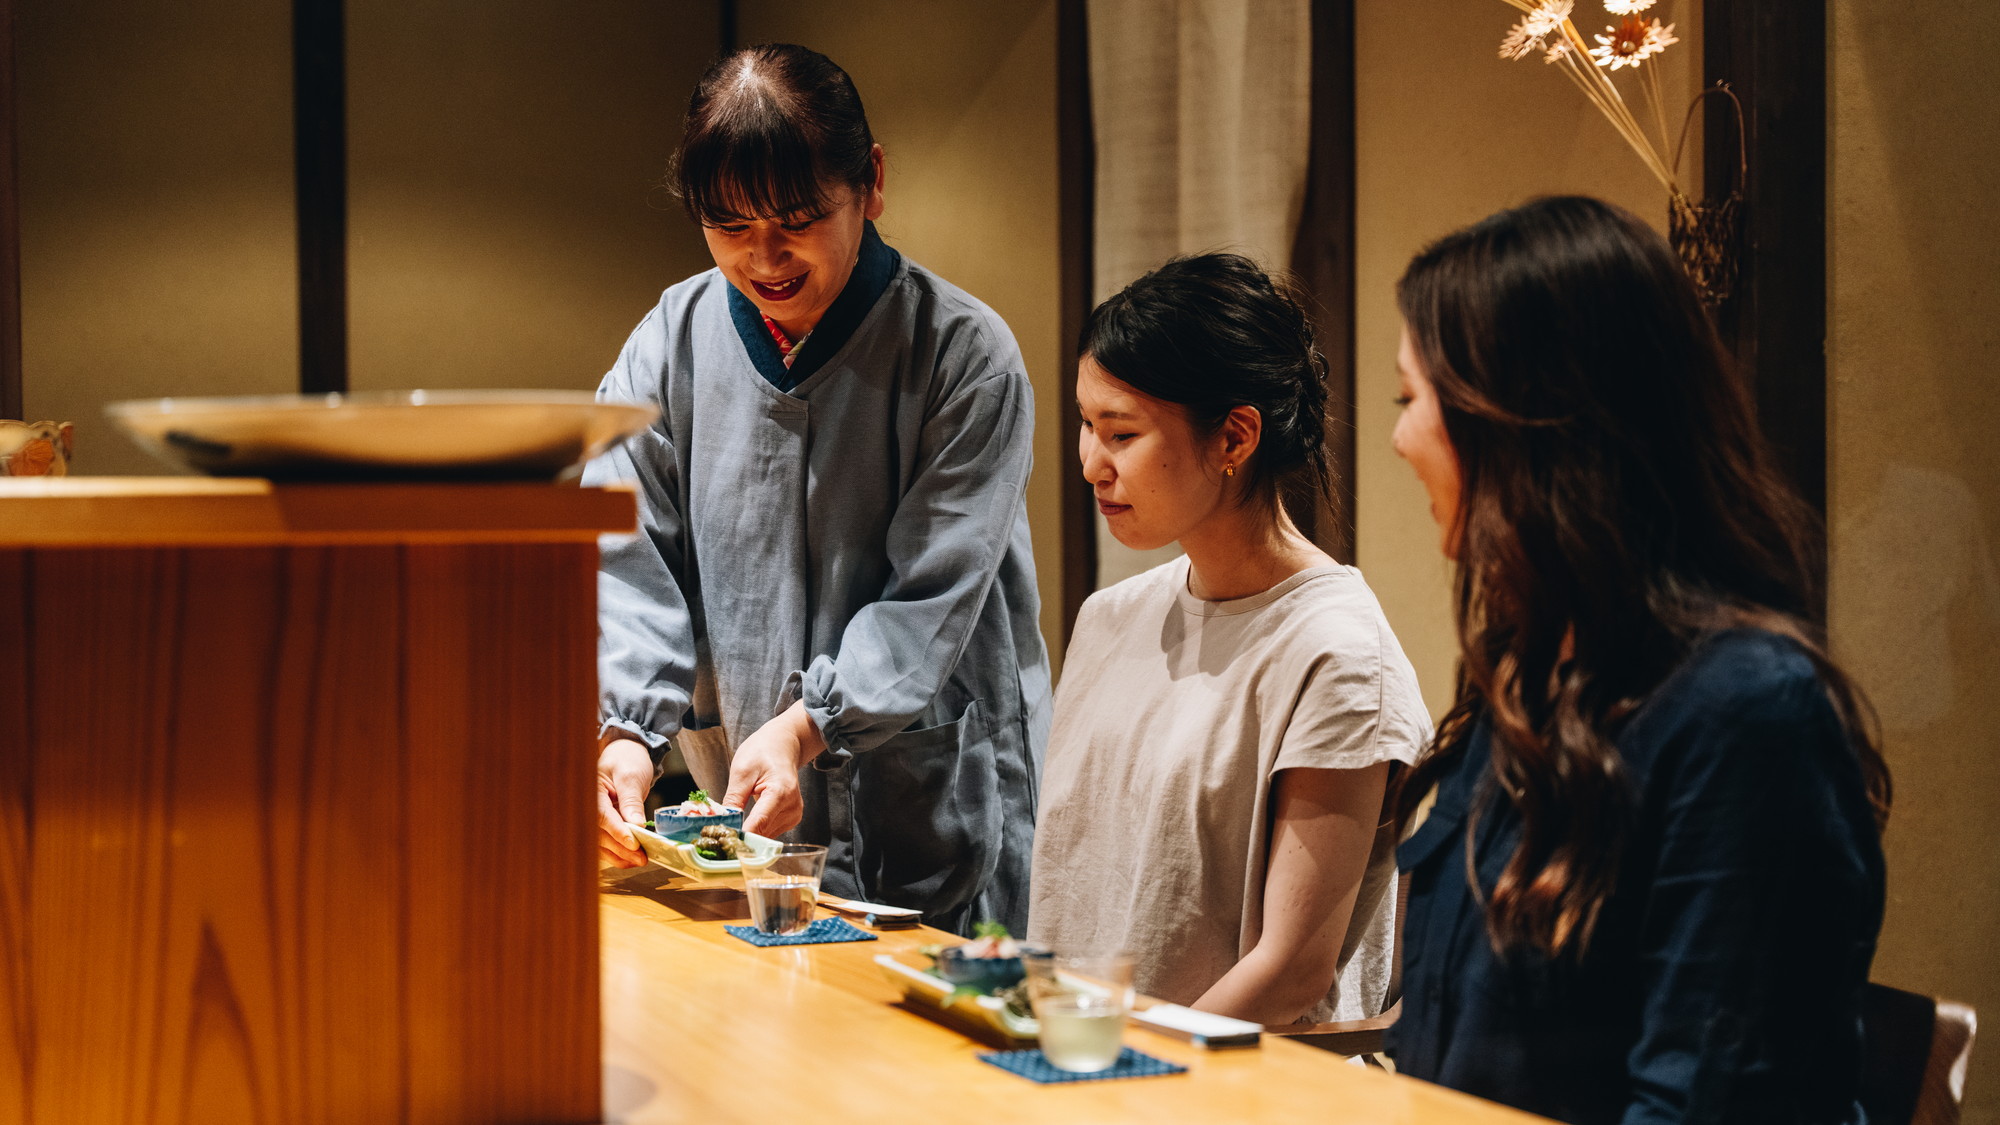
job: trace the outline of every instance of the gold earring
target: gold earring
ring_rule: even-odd
[[[1224,470],[1224,475],[1228,477],[1234,477],[1236,469],[1234,465],[1225,465]]]

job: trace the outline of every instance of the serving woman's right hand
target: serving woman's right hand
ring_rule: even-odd
[[[644,803],[655,777],[654,763],[646,747],[636,740],[616,738],[602,748],[598,762],[598,843],[600,855],[614,867],[642,867],[648,860],[628,825],[645,823]]]
[[[799,784],[799,771],[827,748],[823,736],[801,701],[795,703],[759,728],[735,750],[731,764],[727,793],[722,804],[749,810],[742,828],[746,833],[775,837],[798,827],[805,810]]]

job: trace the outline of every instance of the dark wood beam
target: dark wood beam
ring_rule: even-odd
[[[1354,0],[1314,0],[1311,9],[1311,71],[1309,164],[1305,199],[1292,252],[1292,269],[1314,299],[1319,343],[1328,363],[1329,416],[1327,420],[1327,452],[1333,478],[1329,483],[1329,504],[1319,511],[1294,511],[1304,531],[1337,560],[1355,561],[1355,229],[1356,161],[1354,23]]]
[[[21,364],[21,296],[20,277],[15,25],[13,0],[0,0],[0,418],[26,419]]]
[[[1771,4],[1748,0],[1707,0],[1703,12],[1706,83],[1726,82],[1742,101],[1747,155],[1739,273],[1732,297],[1719,308],[1716,322],[1754,385],[1762,427],[1803,497],[1824,514],[1826,495],[1826,385],[1825,8],[1818,4]],[[1704,188],[1711,200],[1729,192],[1739,164],[1735,118],[1726,97],[1706,99]]]
[[[300,343],[300,391],[307,394],[345,392],[348,388],[347,231],[343,0],[293,0],[295,175]]]
[[[1057,64],[1059,191],[1058,228],[1063,369],[1058,402],[1044,406],[1044,413],[1067,420],[1076,394],[1076,345],[1092,304],[1094,213],[1094,148],[1089,83],[1086,0],[1058,0]],[[1090,486],[1067,457],[1059,458],[1062,576],[1062,643],[1066,646],[1082,603],[1095,589],[1097,564],[1095,503]]]

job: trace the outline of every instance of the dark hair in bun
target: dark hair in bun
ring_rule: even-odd
[[[1082,329],[1078,350],[1114,377],[1147,396],[1182,407],[1199,437],[1213,436],[1236,406],[1255,407],[1263,420],[1259,446],[1246,465],[1246,497],[1267,503],[1304,505],[1307,513],[1329,503],[1331,470],[1326,448],[1327,364],[1316,343],[1313,326],[1295,285],[1272,277],[1247,257],[1226,252],[1178,257],[1138,279],[1094,309]]]

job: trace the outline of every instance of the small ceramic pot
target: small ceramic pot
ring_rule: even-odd
[[[74,427],[68,422],[41,421],[30,423],[14,420],[0,420],[0,476],[65,476],[74,446]]]
[[[987,993],[1016,984],[1024,978],[1025,970],[1020,957],[994,958],[970,957],[963,955],[963,946],[949,946],[939,951],[934,962],[940,977],[957,986],[968,987]]]
[[[664,806],[655,812],[653,831],[662,837],[677,842],[692,842],[699,836],[702,828],[717,825],[731,828],[741,833],[744,816],[742,810],[729,810],[723,814],[703,816],[682,816],[671,811],[677,806]]]

